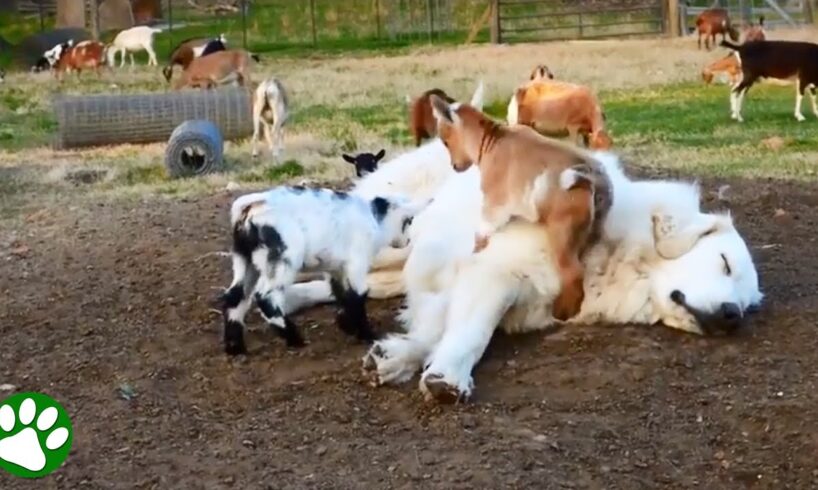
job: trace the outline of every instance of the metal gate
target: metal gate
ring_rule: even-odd
[[[666,31],[665,20],[666,0],[599,0],[591,2],[584,2],[552,0],[497,0],[497,11],[495,19],[499,42],[515,42],[578,39],[609,38],[619,37],[662,34]]]

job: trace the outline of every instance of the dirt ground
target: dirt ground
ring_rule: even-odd
[[[293,488],[815,488],[818,484],[818,346],[816,335],[818,260],[816,253],[817,188],[789,182],[729,182],[729,205],[756,258],[767,303],[748,330],[729,338],[700,338],[659,327],[597,327],[565,329],[550,335],[498,336],[475,373],[476,393],[470,404],[440,407],[423,402],[413,382],[402,388],[371,388],[359,372],[364,347],[341,334],[332,323],[332,307],[319,307],[296,317],[311,345],[297,352],[286,350],[280,339],[262,329],[249,333],[250,356],[232,362],[222,353],[220,315],[212,310],[218,289],[229,284],[229,260],[206,253],[227,249],[226,219],[232,193],[183,200],[104,201],[31,212],[22,224],[0,230],[0,382],[47,393],[60,400],[72,416],[75,433],[72,452],[61,470],[37,482],[0,475],[0,488],[274,489]],[[371,302],[371,311],[380,329],[392,328],[399,301]],[[724,181],[704,181],[710,207],[722,205],[713,196]],[[261,319],[253,312],[249,322],[260,329]],[[130,399],[121,393],[124,384],[135,392]]]

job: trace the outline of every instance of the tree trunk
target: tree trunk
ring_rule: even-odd
[[[57,18],[56,25],[58,28],[65,27],[77,27],[84,28],[86,27],[85,2],[82,0],[57,0]]]

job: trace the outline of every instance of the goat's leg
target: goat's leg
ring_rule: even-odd
[[[264,133],[266,144],[267,142],[268,150],[271,155],[275,156],[273,137],[271,125],[267,124],[264,124]]]
[[[743,120],[741,113],[744,95],[755,82],[759,78],[756,76],[750,75],[742,71],[742,81],[735,87],[731,91],[731,105],[732,113],[731,118],[741,123]]]
[[[153,50],[152,46],[148,45],[145,47],[147,52],[148,52],[149,60],[148,64],[153,66],[157,66],[158,64],[156,57],[155,51]]]
[[[812,109],[815,116],[818,117],[818,104],[816,100],[816,88],[815,84],[810,84],[810,94]]]
[[[584,267],[579,257],[580,250],[592,224],[593,204],[594,197],[592,188],[580,188],[570,189],[565,198],[565,203],[555,204],[566,208],[555,210],[547,222],[548,238],[555,261],[561,285],[561,289],[552,306],[552,316],[558,320],[565,321],[578,314],[584,299]]]
[[[501,227],[510,221],[512,214],[508,211],[508,206],[503,203],[497,203],[488,192],[484,196],[484,200],[477,234],[475,238],[475,244],[474,253],[478,252],[486,247],[491,236]]]
[[[252,304],[252,293],[258,279],[258,271],[243,257],[234,253],[232,257],[233,261],[233,279],[230,286],[222,296],[224,323],[224,344],[225,352],[230,355],[236,355],[246,353],[246,346],[244,340],[244,319]]]
[[[702,32],[700,31],[698,31],[698,49],[700,50],[702,46],[701,47],[702,41]]]
[[[794,112],[794,116],[797,121],[801,122],[805,120],[805,116],[803,114],[801,109],[803,97],[803,95],[807,87],[807,86],[800,77],[796,79],[795,88],[796,86],[796,96]]]
[[[273,136],[275,141],[273,153],[274,160],[279,160],[283,151],[283,144],[284,128],[281,115],[276,113],[275,120],[273,126]]]
[[[286,315],[286,289],[294,283],[297,271],[303,264],[303,258],[295,252],[300,249],[289,245],[285,252],[282,256],[273,258],[270,253],[270,249],[263,246],[252,253],[252,262],[261,273],[256,287],[255,298],[261,312],[262,316],[274,331],[285,340],[288,347],[303,347],[305,343],[295,324]]]
[[[376,340],[377,336],[370,326],[366,309],[366,302],[368,295],[367,275],[369,266],[367,262],[356,257],[352,257],[349,261],[343,271],[332,275],[330,283],[334,296],[340,307],[340,311],[336,318],[338,327],[344,332],[368,343]]]

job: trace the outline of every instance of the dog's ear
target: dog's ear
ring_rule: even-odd
[[[352,164],[356,164],[356,162],[355,158],[351,156],[346,154],[342,154],[342,158],[346,161]]]
[[[701,213],[685,226],[681,226],[673,216],[659,212],[653,212],[652,218],[654,245],[656,252],[663,258],[670,260],[683,256],[691,250],[699,240],[709,235],[720,232],[732,226],[732,220],[729,215]]]
[[[380,161],[385,155],[385,149],[381,149],[375,156],[375,160],[378,161]]]

